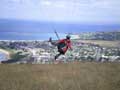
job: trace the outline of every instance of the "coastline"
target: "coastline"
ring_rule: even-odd
[[[10,52],[6,51],[8,50],[0,49],[0,52],[4,53],[5,55],[6,53],[6,58],[9,59],[10,59]]]

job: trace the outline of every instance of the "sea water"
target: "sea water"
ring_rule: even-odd
[[[58,39],[55,33],[25,33],[11,32],[0,32],[0,40],[47,40],[51,37],[56,40]],[[68,34],[60,33],[59,34],[60,39],[61,38],[66,38],[64,37]]]
[[[0,53],[0,61],[6,60],[6,54],[1,52]]]
[[[97,23],[95,24],[79,23],[75,22],[77,23],[69,23],[65,22],[67,23],[61,22],[38,22],[30,21],[18,20],[0,19],[0,40],[48,40],[50,36],[51,37],[54,39],[58,39],[57,38],[54,32],[56,30],[58,33],[60,38],[64,38],[66,35],[66,33],[70,33],[77,34],[83,32],[92,32],[103,31],[101,32],[105,31],[109,31],[120,30],[120,24],[103,24],[105,23],[101,24]]]

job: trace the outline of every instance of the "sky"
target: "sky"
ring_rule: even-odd
[[[107,23],[109,24],[114,23],[120,24],[120,0],[0,0],[0,19],[12,19],[25,20],[42,21],[62,22],[82,23],[98,23],[102,24]]]

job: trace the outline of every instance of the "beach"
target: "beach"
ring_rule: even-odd
[[[7,59],[10,59],[10,54],[7,50],[1,49],[0,48],[0,52],[4,53],[5,54]]]

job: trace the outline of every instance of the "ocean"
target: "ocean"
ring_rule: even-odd
[[[2,61],[6,59],[6,55],[4,53],[0,52],[0,61]]]
[[[1,32],[0,35],[0,40],[49,40],[49,39],[51,36],[53,40],[57,40],[58,39],[55,33],[26,33],[12,32]],[[62,38],[66,38],[64,37],[68,34],[63,33],[59,33],[59,37]]]
[[[46,22],[32,21],[16,20],[10,20],[4,19],[0,19],[0,40],[48,40],[50,36],[51,37],[54,39],[58,39],[57,38],[54,32],[56,30],[58,33],[60,37],[60,38],[64,38],[66,35],[66,33],[75,33],[88,32],[105,31],[112,31],[116,30],[116,31],[120,30],[120,24],[97,24],[93,23],[95,24],[79,23],[71,23],[55,22]]]

